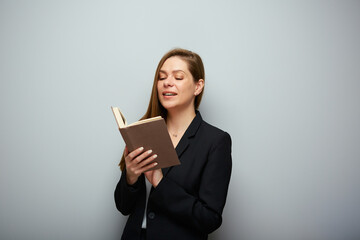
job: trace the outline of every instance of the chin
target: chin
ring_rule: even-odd
[[[171,110],[175,108],[177,107],[175,105],[167,104],[162,104],[163,107],[167,110]]]
[[[161,105],[166,109],[169,110],[167,109],[171,109],[177,106],[176,105],[174,102],[172,102],[168,101],[160,100]]]

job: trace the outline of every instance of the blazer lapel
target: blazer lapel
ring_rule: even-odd
[[[191,142],[191,139],[195,136],[198,129],[199,128],[202,121],[202,116],[201,118],[200,112],[196,111],[196,115],[192,122],[191,123],[188,128],[185,132],[175,149],[177,154],[180,161],[181,163],[181,156],[183,153],[187,148]],[[165,177],[168,173],[172,168],[173,167],[168,167],[170,168],[166,168],[162,169],[163,173],[163,174]]]

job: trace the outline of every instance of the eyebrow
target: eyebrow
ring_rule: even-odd
[[[183,72],[185,74],[186,74],[185,71],[181,70],[176,70],[172,71],[172,73]],[[163,73],[167,74],[167,72],[163,70],[160,70],[159,73]]]

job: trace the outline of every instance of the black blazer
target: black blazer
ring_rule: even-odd
[[[229,134],[204,122],[198,111],[195,117],[175,149],[182,165],[162,169],[164,176],[156,188],[152,188],[148,199],[147,212],[147,240],[192,240],[207,239],[208,234],[219,228],[222,222],[222,212],[225,204],[231,172],[232,163],[231,154],[231,139]],[[143,173],[134,185],[128,185],[126,181],[126,170],[124,170],[114,192],[116,207],[121,213],[129,216],[121,240],[135,240],[140,239],[141,226],[144,214],[146,197],[145,178]]]

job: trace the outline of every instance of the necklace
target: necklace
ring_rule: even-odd
[[[183,129],[181,130],[175,131],[170,133],[172,137],[177,138],[177,137],[181,137],[186,130],[187,129]]]

